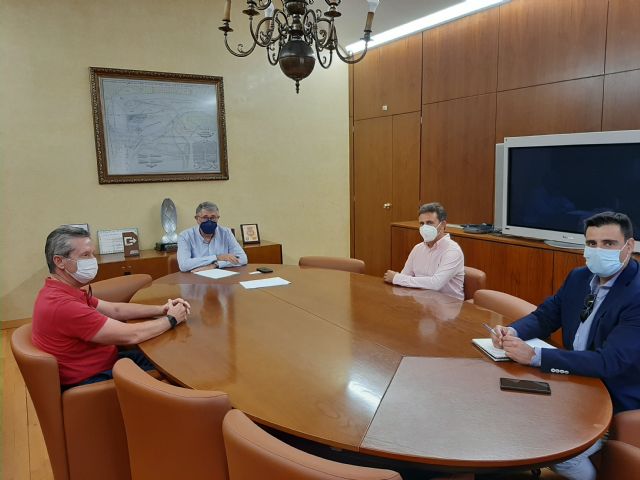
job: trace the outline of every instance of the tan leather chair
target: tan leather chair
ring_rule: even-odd
[[[473,299],[475,305],[493,311],[502,315],[511,321],[515,321],[536,310],[537,306],[524,300],[504,292],[485,289],[480,289],[475,292]],[[553,332],[550,338],[552,344],[558,347],[563,346],[562,329],[558,329],[557,331]]]
[[[316,256],[306,256],[299,259],[299,266],[303,266],[336,270],[339,270],[363,274],[365,271],[365,262],[358,259],[338,257]]]
[[[117,393],[120,402],[128,440],[131,475],[134,480],[217,479],[228,479],[222,429],[222,421],[230,406],[228,395],[220,392],[190,390],[161,382],[149,376],[129,359],[120,359],[113,370]]]
[[[465,266],[464,269],[465,276],[464,279],[464,299],[468,300],[473,298],[476,291],[480,289],[484,289],[486,286],[486,275],[484,271],[471,267]]]
[[[223,432],[229,470],[230,480],[322,480],[359,479],[366,480],[401,479],[400,475],[394,471],[362,467],[334,462],[306,453],[286,444],[267,433],[255,424],[241,410],[231,410],[224,419]]]
[[[108,279],[96,282],[91,284],[91,288],[93,296],[99,299],[109,302],[121,302],[128,303],[138,290],[139,290],[152,284],[152,277],[147,274],[133,274]]]
[[[631,480],[640,480],[640,410],[633,410],[620,413],[614,416],[610,429],[610,440],[606,442],[602,450],[600,459],[601,463],[598,473],[598,480],[616,480],[620,479]]]
[[[55,480],[128,480],[130,475],[126,436],[114,384],[112,380],[72,388],[61,394],[58,367],[55,357],[40,350],[32,344],[31,337],[32,327],[29,323],[16,329],[11,338],[12,350],[36,410],[47,448]]]
[[[516,320],[534,311],[536,306],[524,300],[509,294],[495,290],[479,289],[474,293],[473,298],[475,305],[498,313],[511,320]]]

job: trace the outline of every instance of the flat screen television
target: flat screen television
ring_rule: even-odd
[[[496,173],[496,215],[501,221],[503,234],[540,239],[554,245],[572,248],[583,248],[585,239],[583,221],[595,213],[610,211],[627,213],[633,222],[635,239],[640,241],[640,130],[633,130],[505,138],[502,157],[497,156]],[[640,242],[636,242],[635,251],[640,253]]]

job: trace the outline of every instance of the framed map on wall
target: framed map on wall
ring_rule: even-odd
[[[99,184],[122,183],[212,180],[225,180],[229,179],[226,140],[225,115],[222,77],[90,67],[90,78]]]

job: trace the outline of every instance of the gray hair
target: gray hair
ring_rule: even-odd
[[[45,255],[50,274],[51,273],[55,273],[56,266],[53,260],[54,256],[68,257],[74,248],[71,244],[71,240],[74,238],[90,238],[90,234],[85,230],[81,228],[68,226],[61,226],[50,233],[47,238],[45,246]]]
[[[217,205],[211,202],[207,201],[206,201],[199,204],[196,209],[196,216],[199,215],[202,210],[207,211],[219,213],[219,209]]]
[[[436,213],[437,217],[440,222],[447,220],[447,214],[445,209],[439,202],[433,202],[422,205],[419,209],[418,215],[426,213]]]

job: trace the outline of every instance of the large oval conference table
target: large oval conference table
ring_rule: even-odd
[[[484,470],[543,466],[570,458],[592,445],[607,429],[613,412],[610,397],[601,381],[584,377],[542,373],[537,369],[508,362],[494,363],[473,346],[470,340],[488,336],[481,323],[496,325],[506,321],[498,314],[436,292],[397,287],[384,283],[381,278],[339,271],[271,264],[274,273],[254,275],[256,264],[234,269],[240,274],[215,280],[190,273],[172,273],[135,294],[133,302],[158,304],[179,296],[191,302],[192,312],[187,322],[139,346],[161,371],[178,384],[194,389],[227,391],[233,406],[242,410],[260,424],[339,449],[427,465],[436,469]],[[499,387],[500,377],[548,381],[552,392],[550,396],[503,391]],[[289,285],[247,290],[239,282],[277,276],[289,280]]]

